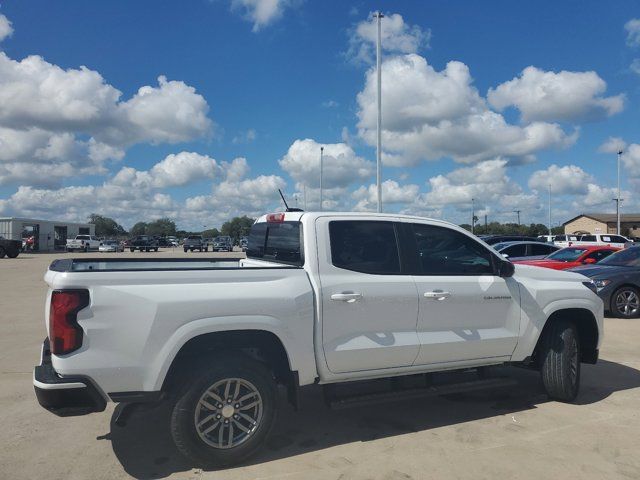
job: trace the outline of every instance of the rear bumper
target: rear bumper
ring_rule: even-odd
[[[61,377],[54,369],[51,363],[51,357],[48,337],[43,344],[40,365],[34,368],[33,381],[36,396],[40,405],[47,410],[61,417],[83,415],[91,413],[104,411],[106,407],[106,400],[94,385],[88,378],[79,376]]]

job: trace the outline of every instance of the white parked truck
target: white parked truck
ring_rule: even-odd
[[[73,239],[68,239],[66,243],[66,251],[75,251],[75,250],[87,252],[91,250],[98,250],[101,244],[101,242],[97,237],[89,235],[78,235]]]
[[[465,230],[443,221],[389,214],[287,212],[266,215],[257,220],[250,232],[246,259],[64,259],[53,262],[44,278],[49,286],[46,321],[49,335],[43,347],[41,364],[34,369],[35,391],[41,406],[61,416],[103,411],[107,402],[170,402],[173,410],[169,426],[177,448],[195,464],[223,466],[241,462],[262,446],[275,420],[278,407],[277,384],[285,385],[289,400],[297,405],[299,387],[316,383],[325,385],[361,380],[422,375],[433,379],[434,372],[475,369],[498,364],[515,364],[540,370],[545,391],[553,399],[572,402],[578,394],[581,362],[596,363],[603,334],[603,304],[590,280],[578,274],[513,264]],[[478,381],[424,388],[424,393],[463,391],[494,386],[496,379],[479,377]],[[333,399],[334,406],[373,400],[376,395]],[[420,388],[392,394],[417,396]]]

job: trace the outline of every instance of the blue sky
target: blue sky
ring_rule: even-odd
[[[386,194],[385,210],[441,217],[458,222],[466,221],[473,197],[480,213],[499,221],[514,220],[513,208],[523,209],[522,222],[546,221],[546,185],[553,183],[554,224],[582,211],[612,211],[616,148],[624,148],[624,210],[636,210],[640,173],[640,59],[640,9],[637,2],[464,2],[251,0],[98,2],[25,0],[0,4],[0,53],[0,158],[0,214],[81,219],[94,212],[111,215],[127,226],[138,220],[170,215],[182,226],[215,225],[236,214],[254,215],[277,207],[278,186],[302,203],[305,189],[308,209],[317,209],[317,158],[321,144],[327,153],[326,208],[371,210],[374,151],[371,134],[371,44],[371,10],[384,11],[383,110]]]

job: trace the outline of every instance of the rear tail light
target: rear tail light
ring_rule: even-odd
[[[50,307],[49,324],[49,336],[52,354],[60,355],[69,353],[79,348],[82,344],[83,331],[77,322],[77,313],[81,310],[89,305],[89,294],[88,290],[58,290],[52,292]]]

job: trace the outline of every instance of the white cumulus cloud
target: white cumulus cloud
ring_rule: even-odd
[[[279,166],[296,181],[311,187],[318,187],[320,175],[320,148],[324,146],[323,163],[323,187],[329,189],[335,187],[344,187],[354,182],[366,181],[374,174],[375,166],[372,162],[359,157],[350,146],[344,143],[326,144],[319,144],[314,139],[294,140],[283,158],[279,160]]]
[[[473,80],[467,66],[461,62],[450,61],[443,71],[437,71],[421,56],[414,54],[395,56],[383,62],[382,71],[383,78],[382,89],[383,143],[385,151],[385,163],[397,166],[412,166],[423,160],[434,160],[449,156],[460,162],[476,162],[500,156],[527,159],[540,150],[568,147],[577,139],[577,131],[572,134],[565,133],[561,127],[553,123],[535,122],[522,126],[509,124],[502,115],[489,109],[485,100],[472,84]],[[364,89],[357,96],[358,108],[358,133],[369,145],[376,145],[376,72],[372,69],[367,72]]]
[[[424,48],[428,48],[431,35],[430,29],[424,29],[417,25],[408,25],[400,14],[385,14],[381,21],[381,47],[385,52],[402,54],[415,53]],[[367,20],[360,22],[351,29],[347,57],[355,61],[369,64],[375,62],[375,47],[377,40],[377,20],[374,16],[374,12],[370,12]]]
[[[640,18],[633,18],[626,23],[624,27],[627,33],[627,45],[634,47],[640,46]]]
[[[396,181],[392,180],[387,180],[381,183],[382,195],[382,200],[384,205],[393,204],[405,204],[414,202],[419,194],[420,187],[415,184],[400,184]],[[357,189],[352,194],[352,198],[358,201],[353,210],[360,211],[374,211],[377,207],[377,187],[374,183],[367,187],[363,185]]]
[[[539,170],[534,172],[529,179],[528,184],[530,188],[539,192],[546,192],[550,184],[554,193],[574,195],[586,193],[590,182],[594,182],[594,177],[583,170],[583,169],[575,165],[558,166],[554,164],[543,170]]]
[[[13,28],[11,23],[7,18],[5,15],[0,14],[0,42],[12,35],[13,31]]]
[[[523,121],[574,121],[604,118],[620,112],[624,107],[624,94],[607,97],[602,96],[606,90],[606,82],[595,72],[574,72],[564,71],[558,72],[544,71],[530,65],[522,71],[520,76],[501,84],[488,92],[488,101],[495,108],[501,111],[508,107],[513,106],[519,110]]]
[[[281,18],[285,9],[290,7],[297,3],[292,0],[231,0],[231,9],[234,11],[240,11],[245,19],[253,23],[253,31],[256,32],[269,25]]]

